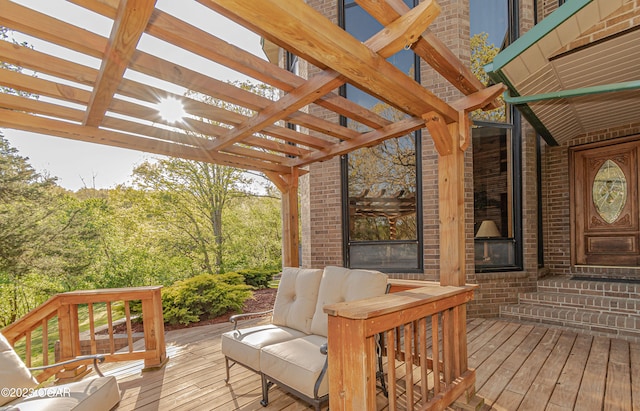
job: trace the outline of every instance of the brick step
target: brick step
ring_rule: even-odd
[[[640,283],[634,282],[614,282],[600,281],[578,280],[573,280],[567,277],[553,277],[538,281],[538,292],[557,292],[567,294],[571,294],[590,295],[608,297],[621,298],[640,299]]]
[[[546,305],[522,303],[500,307],[500,317],[502,318],[568,328],[572,328],[589,333],[615,338],[619,338],[640,343],[640,316],[636,315],[613,313],[600,313],[588,310],[566,307],[553,307]]]
[[[519,303],[542,305],[547,306],[580,309],[603,313],[608,312],[620,314],[627,314],[638,315],[640,312],[640,300],[636,299],[615,297],[610,297],[570,293],[548,292],[539,292],[535,293],[524,293],[519,295]]]

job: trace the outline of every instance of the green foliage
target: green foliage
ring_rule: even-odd
[[[281,266],[281,234],[280,202],[277,193],[267,188],[267,194],[261,197],[250,194],[256,185],[252,173],[227,167],[182,160],[154,160],[142,164],[133,173],[139,186],[99,190],[86,188],[74,193],[57,186],[55,179],[41,175],[0,135],[0,328],[12,322],[55,294],[72,290],[160,285],[166,286],[206,273],[241,271],[248,267],[263,267],[266,274],[249,270],[246,277],[239,274],[224,274],[217,277],[223,284],[215,287],[245,287],[245,282],[255,288],[265,286],[270,272],[278,272]],[[276,97],[273,88],[245,83],[240,86],[248,90],[254,87],[266,98]],[[235,294],[239,289],[225,293],[220,304],[238,307]],[[11,39],[10,32],[0,27],[0,40]],[[17,71],[21,68],[0,62],[0,68]],[[232,106],[224,106],[231,112],[242,108]],[[196,312],[188,308],[188,316]],[[1,87],[2,92],[13,93]]]
[[[243,284],[237,284],[239,275],[224,275],[203,274],[178,282],[162,291],[164,321],[169,324],[187,324],[213,318],[231,310],[240,311],[245,300],[252,295],[250,287]]]
[[[478,79],[486,86],[490,84],[490,79],[484,68],[488,64],[492,62],[501,49],[493,44],[488,44],[488,33],[479,33],[471,37],[471,70]],[[496,109],[488,111],[477,110],[472,113],[472,118],[477,120],[490,121],[497,121],[502,122],[506,121],[506,117],[504,105]],[[502,101],[502,95],[497,99]]]
[[[244,269],[233,273],[225,273],[224,275],[234,274],[240,276],[241,280],[244,284],[248,285],[256,289],[268,288],[270,283],[273,279],[273,276],[281,270],[267,269]]]

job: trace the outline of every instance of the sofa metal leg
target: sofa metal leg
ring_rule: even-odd
[[[259,403],[265,408],[268,404],[268,391],[272,383],[270,383],[267,379],[266,375],[262,374],[261,373],[262,387],[262,399]]]
[[[228,356],[227,358],[225,355],[226,376],[225,380],[224,378],[225,383],[228,383],[230,379],[230,368]]]

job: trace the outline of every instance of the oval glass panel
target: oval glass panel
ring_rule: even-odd
[[[595,177],[593,184],[592,195],[593,201],[597,211],[604,221],[610,224],[616,221],[625,205],[627,197],[627,182],[623,171],[613,160],[607,160],[600,168]]]

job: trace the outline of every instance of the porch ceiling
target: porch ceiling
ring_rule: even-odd
[[[488,68],[493,79],[497,81],[504,81],[509,87],[510,95],[505,100],[517,105],[537,131],[552,145],[565,142],[579,135],[638,121],[638,109],[640,102],[640,5],[632,0],[576,0],[566,3],[497,56]]]
[[[0,86],[41,96],[39,100],[7,92],[0,94],[0,127],[15,129],[262,171],[271,176],[293,174],[294,169],[416,130],[437,119],[452,123],[460,121],[469,110],[496,105],[494,99],[502,90],[498,87],[485,89],[467,68],[427,28],[441,10],[435,1],[426,1],[410,11],[402,0],[358,0],[362,7],[386,27],[363,44],[300,0],[197,0],[202,6],[202,13],[219,13],[241,24],[265,39],[305,59],[318,68],[319,73],[307,79],[287,71],[158,8],[154,0],[68,0],[77,5],[112,20],[111,35],[106,37],[49,16],[43,12],[8,0],[0,0],[0,25],[99,60],[99,68],[88,67],[74,60],[0,40],[0,60],[35,72],[34,76],[0,68]],[[150,54],[137,47],[142,36],[150,36],[190,53],[275,87],[281,93],[276,102],[189,68],[183,62]],[[449,105],[384,60],[406,46],[410,46],[466,96]],[[347,82],[407,114],[405,118],[395,121],[340,97],[336,89]],[[251,114],[244,115],[172,92],[166,83],[251,110]],[[181,101],[188,116],[173,124],[162,118],[155,106],[166,97]],[[334,113],[352,119],[362,132],[308,113],[311,103]],[[432,133],[438,149],[447,149],[446,133]],[[298,129],[287,128],[287,123],[298,125]],[[134,77],[124,73],[145,74]]]

